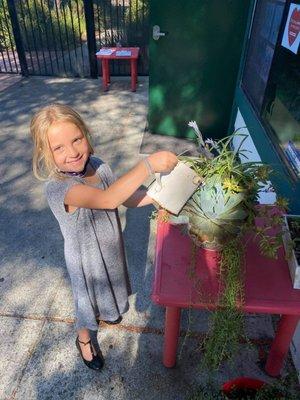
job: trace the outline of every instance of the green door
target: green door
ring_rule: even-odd
[[[187,122],[195,119],[206,137],[221,138],[227,134],[232,106],[236,81],[247,20],[250,0],[150,0],[150,15],[151,31],[150,36],[149,108],[148,123],[150,132],[160,134],[181,137],[187,137],[191,136],[191,130],[187,128]],[[161,32],[166,34],[155,41],[152,36],[154,25],[159,26]]]

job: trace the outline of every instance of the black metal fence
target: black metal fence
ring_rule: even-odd
[[[16,46],[12,29],[11,19],[9,14],[7,5],[6,0],[0,0],[0,53],[1,57],[0,64],[0,72],[20,73],[20,68],[18,55],[16,51]]]
[[[21,73],[25,75],[37,75],[94,77],[98,75],[100,68],[95,57],[96,50],[105,46],[114,46],[118,41],[124,46],[140,46],[140,57],[137,71],[141,75],[148,75],[148,51],[149,9],[148,0],[0,0],[0,72],[13,73]],[[111,71],[113,75],[129,75],[129,65],[125,62],[112,63]]]

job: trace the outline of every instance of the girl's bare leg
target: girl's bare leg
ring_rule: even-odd
[[[91,350],[90,345],[85,345],[79,342],[83,357],[88,361],[90,361],[94,358],[93,357]],[[89,330],[84,328],[77,331],[79,340],[81,342],[87,343],[90,339],[90,335]],[[92,344],[94,355],[96,355],[96,352]]]

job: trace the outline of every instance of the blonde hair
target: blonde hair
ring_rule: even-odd
[[[33,172],[36,178],[40,180],[46,180],[52,177],[62,179],[63,175],[58,170],[55,164],[49,144],[47,133],[52,124],[59,121],[66,121],[71,122],[78,127],[88,141],[90,151],[90,155],[94,153],[91,141],[91,138],[89,130],[80,116],[76,111],[67,105],[55,104],[50,104],[35,114],[31,121],[30,130],[34,145],[33,152],[33,158],[32,162]]]

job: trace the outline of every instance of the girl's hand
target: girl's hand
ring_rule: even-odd
[[[178,162],[177,156],[173,153],[168,151],[159,151],[148,156],[148,160],[154,172],[170,172],[174,169]]]

